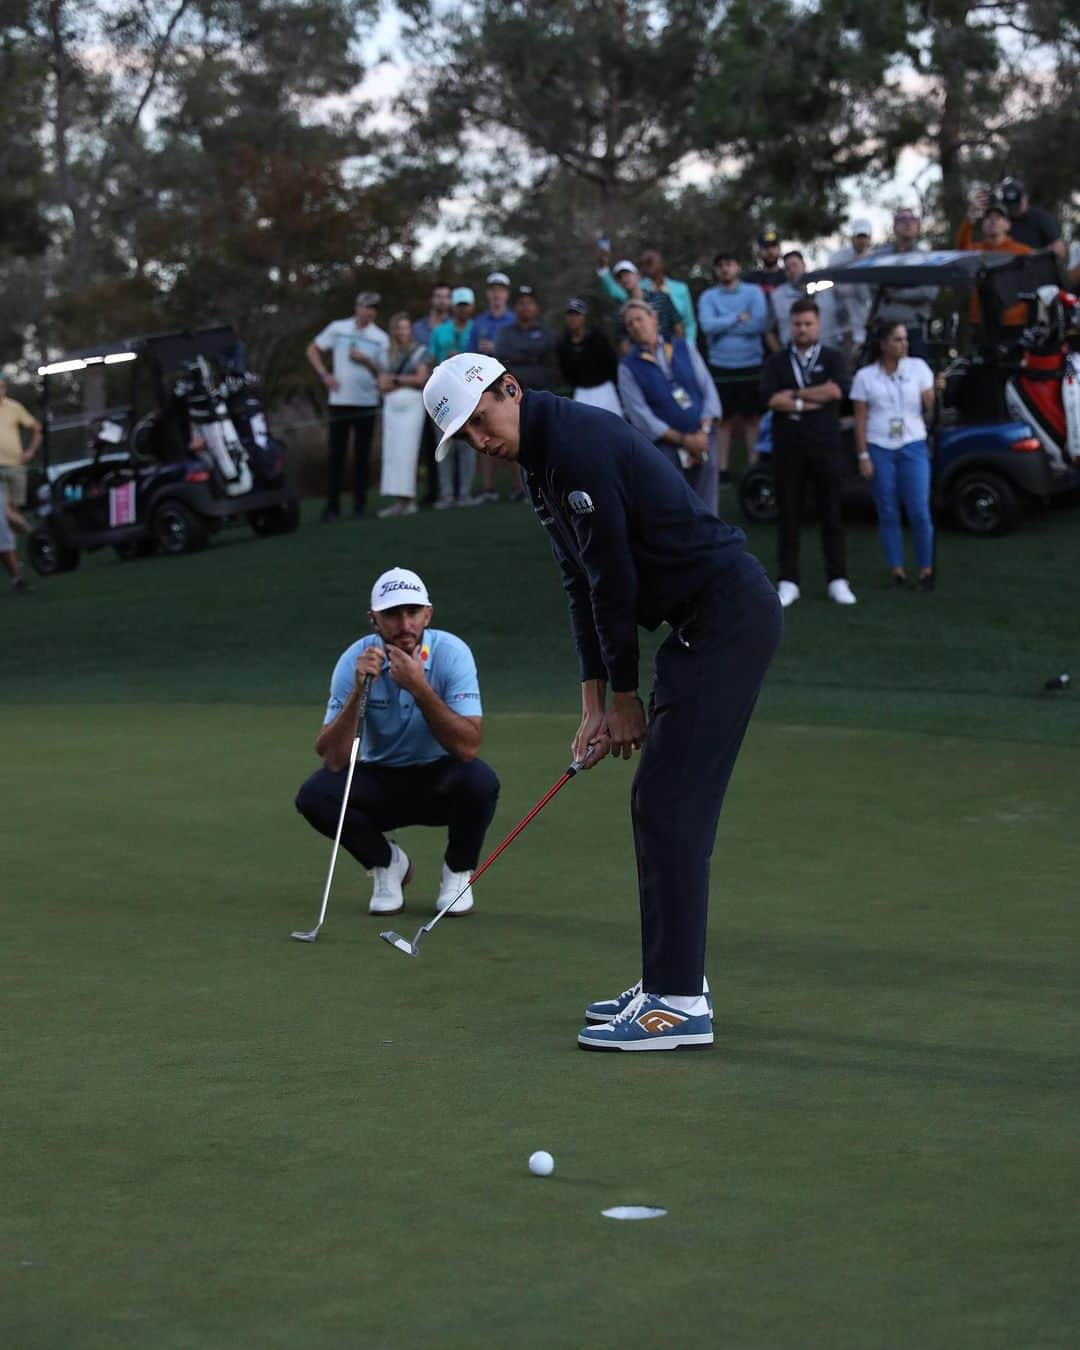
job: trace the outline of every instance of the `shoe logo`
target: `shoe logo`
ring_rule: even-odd
[[[642,1014],[636,1021],[641,1028],[651,1034],[656,1034],[671,1030],[689,1019],[675,1012],[653,1009]]]

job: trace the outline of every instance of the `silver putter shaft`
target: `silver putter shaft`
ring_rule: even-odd
[[[312,930],[291,932],[291,938],[297,941],[311,943],[315,942],[324,923],[337,856],[357,758],[362,738],[363,723],[368,696],[373,678],[370,674],[365,677],[361,686],[357,730],[351,749],[348,769],[337,827],[317,925]]]
[[[432,930],[445,914],[451,911],[464,893],[488,868],[571,778],[581,770],[592,753],[591,745],[583,761],[573,761],[564,774],[498,846],[468,881],[451,903],[441,910],[427,923],[418,930],[412,943],[392,930],[380,932],[380,938],[404,954],[414,957],[418,955],[423,936]]]

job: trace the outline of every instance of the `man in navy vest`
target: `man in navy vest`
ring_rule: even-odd
[[[520,466],[529,495],[562,575],[579,662],[582,713],[571,754],[589,769],[608,755],[626,760],[642,750],[630,801],[641,913],[642,977],[616,997],[589,1003],[578,1043],[587,1050],[668,1050],[712,1045],[711,1005],[704,973],[710,861],[721,808],[741,742],[781,632],[781,606],[762,566],[744,549],[744,535],[709,512],[665,454],[618,415],[539,390],[525,390],[515,374],[487,356],[458,355],[439,366],[424,388],[425,405],[442,438],[465,437],[478,452]],[[639,690],[639,625],[653,631],[665,622],[671,631],[658,650],[648,717]]]
[[[722,413],[715,385],[697,349],[680,337],[662,342],[656,313],[646,302],[631,300],[623,307],[622,316],[633,346],[620,363],[618,381],[620,394],[628,421],[650,439],[683,474],[688,484],[715,514],[718,506],[718,480],[715,458],[709,455],[712,426]]]

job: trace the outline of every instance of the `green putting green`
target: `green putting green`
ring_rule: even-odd
[[[637,974],[636,899],[625,806],[631,767],[608,763],[570,783],[478,884],[475,916],[442,921],[413,961],[379,943],[363,874],[344,856],[320,942],[302,947],[287,934],[315,923],[329,848],[293,811],[335,655],[362,626],[365,588],[382,565],[417,565],[449,626],[475,646],[488,710],[486,754],[504,783],[493,846],[566,768],[576,685],[558,579],[530,513],[507,507],[319,530],[259,543],[235,532],[198,557],[123,565],[100,556],[24,601],[4,598],[4,852],[5,1195],[0,1233],[0,1337],[19,1349],[605,1347],[650,1341],[751,1350],[1072,1347],[1076,1328],[1076,827],[1080,718],[1072,694],[1044,695],[1042,680],[1068,667],[1076,631],[1076,525],[1062,514],[1000,544],[943,536],[941,591],[896,597],[883,586],[871,529],[852,529],[854,612],[831,608],[808,585],[736,772],[715,855],[710,957],[718,1045],[703,1054],[596,1056],[574,1048],[584,1002],[619,990]],[[441,844],[432,831],[401,832],[418,868],[399,927],[408,937],[432,912]],[[606,1206],[660,1204],[668,1216],[631,1225],[600,1217]],[[528,1174],[533,1149],[555,1155],[552,1178]]]

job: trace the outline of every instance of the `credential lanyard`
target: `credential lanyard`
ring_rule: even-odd
[[[806,387],[808,382],[806,376],[807,371],[812,370],[819,357],[822,345],[818,343],[809,348],[805,362],[801,360],[797,355],[793,346],[789,347],[789,359],[798,388],[802,389]]]

